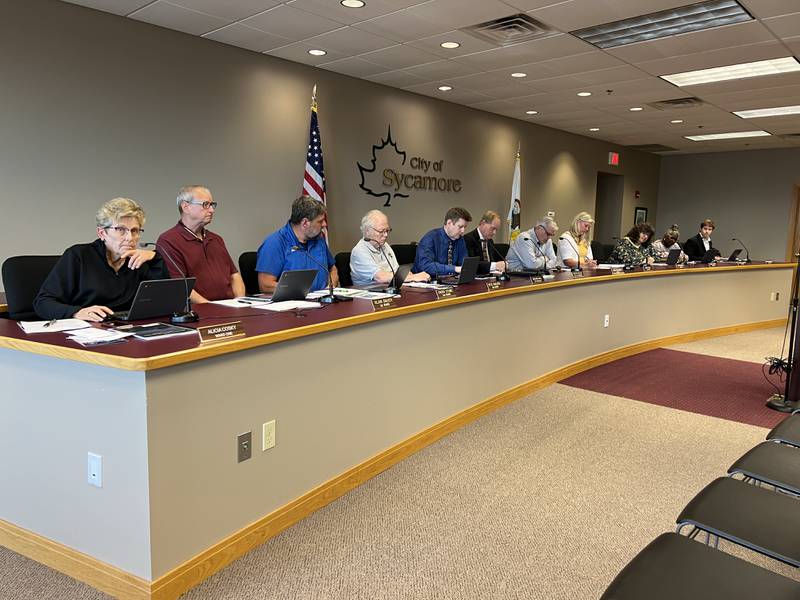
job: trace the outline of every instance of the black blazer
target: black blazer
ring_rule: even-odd
[[[468,256],[472,256],[483,257],[481,239],[477,228],[463,235],[466,244]],[[490,260],[490,262],[483,261],[479,262],[478,269],[478,273],[483,274],[489,273],[491,262],[505,261],[505,257],[501,256],[499,252],[496,248],[493,240],[487,240],[487,249]]]
[[[687,239],[683,246],[684,253],[688,256],[688,260],[693,261],[700,261],[706,253],[705,247],[700,234],[699,233],[691,238]],[[710,250],[714,251],[717,255],[721,255],[719,251],[713,248],[713,241]]]

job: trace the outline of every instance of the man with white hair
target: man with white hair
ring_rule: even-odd
[[[557,261],[553,245],[552,238],[558,232],[558,225],[551,217],[547,216],[537,222],[535,226],[528,231],[520,233],[511,244],[506,258],[509,270],[513,271],[526,270],[542,270],[554,268]]]
[[[394,274],[399,266],[393,251],[388,243],[388,237],[392,230],[389,225],[388,217],[378,209],[369,211],[362,219],[360,226],[362,237],[352,250],[350,260],[351,277],[354,285],[389,284],[392,280]],[[413,274],[409,274],[405,281],[430,281],[430,275],[424,272]]]

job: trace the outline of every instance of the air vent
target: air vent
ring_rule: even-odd
[[[666,110],[690,108],[698,107],[704,105],[703,101],[696,97],[687,97],[683,98],[671,99],[649,103],[648,106],[660,110]]]
[[[659,144],[646,144],[640,145],[627,146],[632,149],[651,153],[665,152],[669,152],[678,151],[677,148],[670,147]]]
[[[478,24],[461,29],[461,31],[480,39],[501,47],[513,45],[554,35],[556,31],[524,14],[517,14]]]

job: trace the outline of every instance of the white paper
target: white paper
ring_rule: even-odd
[[[109,329],[91,328],[76,330],[73,335],[68,336],[68,338],[82,345],[92,345],[111,342],[131,336],[131,334],[121,332]]]
[[[239,308],[244,308],[257,302],[260,303],[265,303],[270,301],[266,299],[262,302],[237,298],[233,298],[235,299],[230,299],[214,301],[210,301],[209,303],[214,304],[230,307]]]
[[[78,319],[59,319],[61,320],[43,321],[20,321],[19,325],[26,334],[39,333],[48,333],[66,331],[87,328],[91,326],[88,322]]]
[[[405,287],[410,287],[436,290],[437,289],[446,289],[452,286],[449,286],[435,283],[419,282],[406,282],[402,285]]]
[[[614,270],[620,269],[624,269],[624,265],[622,264],[598,264],[596,267],[597,270],[609,269]]]
[[[284,301],[280,302],[275,302],[260,304],[253,304],[251,308],[256,308],[260,309],[280,312],[301,309],[313,309],[320,308],[322,305],[316,302],[302,301]]]

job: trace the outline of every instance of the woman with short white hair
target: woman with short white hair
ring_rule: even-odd
[[[170,278],[163,260],[155,252],[138,247],[145,220],[144,210],[134,201],[126,198],[115,198],[105,203],[96,213],[96,230],[98,239],[91,243],[74,245],[66,250],[44,282],[34,302],[34,308],[38,316],[44,319],[74,318],[98,322],[117,311],[126,310],[130,307],[140,282],[146,280]]]

